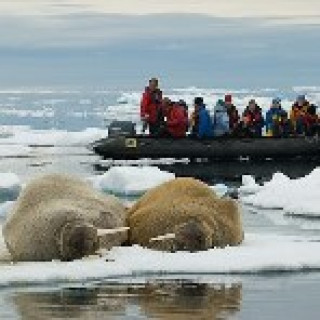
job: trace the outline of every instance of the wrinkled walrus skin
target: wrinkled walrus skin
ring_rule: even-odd
[[[86,183],[76,178],[62,175],[48,175],[33,181],[22,191],[12,211],[8,216],[3,228],[3,233],[5,241],[13,260],[18,261],[49,261],[54,259],[71,260],[83,257],[83,255],[92,254],[100,247],[107,248],[120,244],[126,240],[127,235],[122,233],[98,240],[97,228],[113,228],[124,227],[125,223],[126,209],[117,198],[98,193]]]
[[[129,240],[131,244],[138,244],[146,247],[169,251],[183,250],[194,251],[205,250],[209,248],[216,247],[234,246],[240,244],[243,239],[243,232],[241,216],[237,203],[233,200],[229,199],[221,199],[205,184],[193,178],[177,178],[177,179],[167,182],[149,191],[129,210],[128,217],[128,224],[130,228],[129,235]],[[152,241],[152,239],[166,234],[174,234],[175,238],[161,241]]]

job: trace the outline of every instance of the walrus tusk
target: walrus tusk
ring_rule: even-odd
[[[119,227],[121,228],[105,229],[97,229],[97,236],[100,237],[101,237],[105,235],[110,235],[114,234],[128,231],[131,228],[127,227]]]
[[[150,239],[149,242],[159,241],[163,241],[169,239],[173,239],[177,236],[173,233],[166,233],[168,234],[158,236]]]

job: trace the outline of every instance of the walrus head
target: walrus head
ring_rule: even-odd
[[[59,251],[61,260],[68,261],[81,258],[86,256],[93,255],[97,254],[101,246],[107,249],[111,249],[106,245],[108,242],[108,236],[110,241],[116,234],[128,232],[129,227],[123,227],[108,229],[100,229],[90,224],[86,223],[82,221],[73,221],[65,224],[61,229],[58,241]],[[101,241],[103,237],[104,241]]]
[[[97,229],[92,225],[82,222],[71,222],[64,225],[60,233],[59,246],[60,255],[62,260],[68,261],[82,258],[82,257],[95,254],[99,246],[99,242],[98,238]]]
[[[212,233],[206,223],[199,221],[195,219],[191,219],[184,223],[178,225],[174,228],[174,232],[163,235],[150,239],[152,246],[161,250],[170,251],[188,251],[193,252],[205,250],[209,249],[212,245]]]
[[[211,234],[208,227],[202,222],[193,219],[185,223],[178,225],[175,229],[175,239],[174,243],[175,247],[174,249],[178,251],[185,250],[183,251],[188,251],[192,252],[206,250],[211,247],[212,240]]]

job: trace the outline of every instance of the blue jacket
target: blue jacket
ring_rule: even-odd
[[[204,105],[200,107],[199,112],[199,118],[198,137],[201,138],[208,138],[213,136],[213,127],[210,115],[208,111],[206,110],[205,105]]]
[[[224,105],[217,103],[214,110],[214,136],[221,136],[227,133],[229,133],[229,116],[227,110]]]
[[[277,108],[271,108],[267,111],[266,116],[266,120],[265,125],[266,123],[266,128],[267,132],[274,129],[273,128],[275,123],[275,121],[279,121],[281,117],[282,117],[285,112],[284,110]]]

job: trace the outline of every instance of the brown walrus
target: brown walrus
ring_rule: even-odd
[[[101,247],[108,248],[120,244],[126,240],[127,234],[123,233],[125,223],[126,209],[117,198],[98,193],[86,183],[76,178],[62,175],[48,175],[33,181],[22,191],[12,211],[8,216],[3,228],[3,235],[7,246],[13,260],[20,261],[49,261],[54,259],[69,260],[80,258],[87,255],[93,254]],[[101,236],[99,229],[109,229],[102,232],[105,236]]]
[[[149,191],[129,210],[127,222],[130,228],[129,235],[129,240],[131,244],[138,244],[146,247],[169,251],[182,250],[194,251],[203,250],[214,247],[224,247],[228,245],[232,246],[240,244],[243,239],[243,233],[241,215],[237,204],[234,200],[228,199],[221,199],[205,184],[193,178],[177,178],[177,179],[167,182]]]

